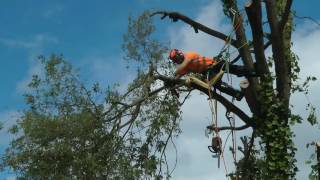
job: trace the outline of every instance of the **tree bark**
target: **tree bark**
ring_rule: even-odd
[[[261,4],[261,0],[254,0],[254,1],[247,4],[246,5],[245,9],[247,13],[248,19],[251,27],[253,39],[253,43],[255,58],[257,65],[257,72],[258,72],[260,76],[267,75],[265,74],[270,75],[270,72],[267,63],[264,51],[265,51],[264,44],[263,36],[262,19]]]
[[[276,5],[274,0],[266,0],[265,3],[266,3],[266,7],[268,20],[270,26],[271,34],[271,38],[273,57],[275,62],[275,66],[276,76],[277,77],[276,82],[278,94],[279,99],[283,102],[285,107],[287,108],[289,104],[290,90],[290,84],[289,86],[290,79],[290,75],[289,73],[287,61],[285,55],[284,43],[283,42],[282,33],[280,33],[280,29],[279,22],[277,18],[277,14],[278,14]]]

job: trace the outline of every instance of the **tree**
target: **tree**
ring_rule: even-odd
[[[125,34],[123,48],[129,63],[138,65],[137,75],[125,92],[120,92],[115,85],[103,90],[98,83],[89,88],[79,81],[77,74],[62,56],[40,57],[44,70],[44,75],[34,75],[29,87],[34,90],[24,96],[29,107],[24,111],[24,115],[10,131],[18,137],[11,144],[2,159],[2,167],[9,166],[23,178],[30,179],[54,178],[65,179],[85,179],[94,177],[98,179],[138,179],[151,177],[157,179],[171,176],[171,171],[168,167],[166,156],[166,148],[169,142],[180,133],[179,122],[181,118],[180,107],[188,98],[191,91],[199,91],[211,96],[224,106],[228,112],[235,113],[246,125],[242,127],[216,127],[220,130],[242,130],[250,127],[254,132],[252,136],[243,138],[243,159],[236,163],[236,172],[232,176],[241,179],[293,179],[297,170],[295,163],[295,149],[292,138],[291,124],[301,122],[302,118],[291,113],[290,94],[296,92],[306,92],[307,83],[315,78],[311,77],[302,85],[297,84],[299,69],[297,56],[291,51],[291,35],[293,28],[293,21],[291,9],[292,0],[275,1],[265,0],[266,15],[262,9],[262,2],[258,0],[246,4],[245,8],[252,35],[247,37],[247,30],[244,25],[245,17],[239,12],[236,0],[223,0],[224,14],[231,19],[235,34],[234,38],[203,25],[180,13],[163,11],[151,13],[146,12],[135,20],[129,18],[128,32]],[[179,20],[192,26],[196,32],[201,31],[226,42],[238,50],[239,56],[230,63],[241,60],[248,70],[256,70],[260,77],[249,77],[249,87],[243,89],[246,101],[252,114],[245,112],[219,93],[182,79],[173,78],[173,66],[165,62],[163,56],[168,49],[152,37],[155,28],[150,19],[157,15],[162,15],[162,19],[169,17],[175,22]],[[272,57],[266,57],[265,49],[272,47]],[[263,17],[267,17],[269,28],[263,28]],[[255,141],[260,142],[260,147],[254,147]],[[222,59],[228,57],[228,52],[224,52]],[[316,119],[311,115],[311,123]]]

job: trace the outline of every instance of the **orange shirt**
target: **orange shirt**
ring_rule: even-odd
[[[179,72],[180,75],[184,75],[190,72],[199,73],[201,73],[207,70],[211,65],[214,65],[218,62],[212,58],[209,58],[205,57],[193,52],[187,52],[185,53],[184,54],[184,61],[189,61],[187,65]]]

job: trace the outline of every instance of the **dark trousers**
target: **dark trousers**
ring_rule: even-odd
[[[238,100],[241,100],[243,96],[243,93],[239,90],[235,89],[224,82],[221,81],[223,80],[219,80],[214,86],[214,88],[218,89],[218,90],[235,98]],[[251,74],[249,71],[244,68],[244,66],[230,64],[229,67],[229,73],[233,74],[239,77],[245,76],[246,77],[250,76]],[[220,71],[223,65],[223,62],[220,61],[218,64],[209,69],[204,73],[205,77],[209,79],[209,80]],[[225,72],[226,71],[226,67],[224,67]]]
[[[251,72],[248,70],[243,66],[239,65],[230,64],[228,65],[229,67],[228,72],[231,74],[233,74],[239,77],[243,77],[243,76],[247,77],[251,76],[255,76],[253,72]],[[215,65],[214,66],[209,68],[205,73],[208,74],[208,72],[210,77],[210,74],[217,74],[221,69],[224,63],[222,60]],[[223,68],[224,71],[226,71],[226,64]]]

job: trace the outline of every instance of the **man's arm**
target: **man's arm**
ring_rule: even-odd
[[[188,73],[186,69],[187,66],[190,62],[190,60],[184,60],[182,64],[178,65],[178,66],[175,73],[175,77],[178,78],[179,78]]]

